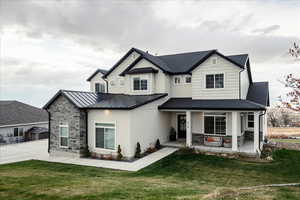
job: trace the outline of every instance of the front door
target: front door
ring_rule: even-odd
[[[178,115],[177,116],[177,122],[178,138],[186,138],[186,115],[182,114]]]

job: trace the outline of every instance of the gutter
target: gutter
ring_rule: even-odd
[[[259,115],[259,135],[260,133],[260,125],[261,127],[260,120],[261,116],[264,116],[266,114],[266,110],[265,109],[264,113]],[[261,152],[261,141],[259,137],[259,149]],[[263,137],[262,139],[264,139]],[[262,129],[262,131],[263,131],[263,130]]]
[[[105,78],[102,79],[106,82],[106,93],[110,93],[108,91],[108,83],[107,79],[103,79]]]

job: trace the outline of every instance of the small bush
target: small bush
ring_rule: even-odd
[[[141,156],[141,147],[139,142],[137,142],[136,150],[135,154],[135,158],[140,158]]]
[[[86,147],[83,152],[83,156],[86,157],[91,157],[91,153],[88,148],[89,147]]]
[[[157,151],[157,148],[152,147],[148,147],[145,152],[147,154],[153,153]]]
[[[117,156],[117,160],[122,160],[123,156],[121,152],[121,148],[119,144],[118,147],[118,149],[117,154],[118,152]]]
[[[155,147],[157,150],[161,148],[161,145],[159,139],[157,139],[155,146]]]

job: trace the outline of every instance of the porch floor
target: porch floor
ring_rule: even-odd
[[[194,148],[198,150],[207,152],[226,153],[234,153],[231,148],[219,147],[214,147],[196,144],[192,144],[192,148]],[[247,154],[248,155],[252,155],[252,156],[256,155],[256,152],[254,152],[254,145],[253,141],[246,141],[242,146],[238,147],[238,152]],[[180,139],[176,141],[170,141],[163,144],[163,146],[174,147],[181,148],[186,146],[186,140],[184,139]]]

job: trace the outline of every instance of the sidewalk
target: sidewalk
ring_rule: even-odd
[[[38,160],[52,162],[71,164],[86,166],[90,166],[106,168],[121,170],[132,171],[137,171],[148,166],[178,150],[177,148],[166,147],[160,150],[140,159],[133,162],[111,161],[105,160],[101,160],[85,158],[54,157],[48,155],[47,150],[48,140],[41,140],[37,141],[16,144],[10,145],[0,146],[0,164],[5,164],[34,159],[34,160]]]

